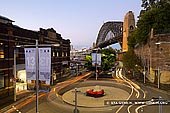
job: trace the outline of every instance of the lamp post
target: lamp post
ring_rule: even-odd
[[[14,85],[13,83],[14,87],[14,101],[16,101],[16,50],[14,48],[14,80],[13,78]]]
[[[146,82],[146,74],[145,65],[144,67],[144,73],[143,71],[144,77],[144,85]]]
[[[160,88],[160,70],[159,65],[160,61],[158,59],[158,88]],[[158,45],[165,44],[170,44],[170,42],[166,42],[162,41],[164,42],[157,42],[154,44]],[[158,50],[160,51],[160,49]],[[160,52],[158,53],[160,54]],[[160,57],[159,55],[158,57]]]
[[[96,72],[96,81],[97,79],[97,75],[98,77],[97,73],[98,75],[97,70],[97,60],[98,62],[97,57],[97,50],[96,52],[96,56],[95,60],[96,58],[95,65],[96,70],[95,68]]]
[[[158,90],[160,88],[160,69],[159,69],[159,62],[160,62],[159,59],[158,59]],[[155,43],[156,45],[160,45],[161,43],[160,42]],[[160,57],[158,53],[158,58]],[[159,49],[159,48],[158,49]],[[158,50],[159,51],[159,50]]]
[[[59,44],[44,44],[38,45],[38,40],[36,40],[36,44],[35,45],[18,45],[15,47],[33,47],[34,46],[36,49],[36,57],[35,55],[36,59],[35,57],[36,67],[36,85],[35,83],[36,89],[36,113],[40,113],[38,111],[38,98],[39,84],[39,71],[38,73],[39,69],[38,70],[39,66],[39,54],[38,49],[39,45],[41,47],[47,47],[56,46],[56,47],[61,45]],[[16,52],[14,49],[14,78],[16,78]],[[14,86],[15,84],[14,88],[15,90],[16,86],[16,82],[14,82]],[[16,94],[14,90],[15,95],[14,93],[14,98],[15,100],[15,96]]]
[[[76,90],[78,89],[76,87],[74,92],[75,94],[75,101],[74,99],[75,104],[74,113],[79,113],[79,111],[77,107],[77,99],[78,101],[77,97],[77,93],[81,91]]]

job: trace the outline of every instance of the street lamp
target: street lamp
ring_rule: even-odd
[[[158,90],[160,87],[160,75],[159,62],[160,62],[158,58]],[[162,44],[160,43],[162,42],[158,42],[154,44],[159,45]],[[159,59],[159,55],[158,53],[158,57]],[[159,51],[159,50],[158,49],[158,51]]]
[[[36,40],[36,44],[35,45],[17,45],[14,47],[33,47],[34,46],[36,49],[36,60],[35,58],[36,66],[36,86],[35,84],[36,88],[36,113],[40,113],[38,111],[38,96],[39,86],[38,88],[39,82],[39,73],[38,72],[39,68],[38,70],[39,66],[39,60],[38,62],[39,58],[38,47],[49,47],[53,46],[57,47],[61,45],[59,44],[44,44],[38,45],[38,40]],[[16,52],[14,48],[14,80],[16,77]],[[14,83],[14,101],[16,101],[16,80]]]
[[[160,61],[158,59],[158,88],[160,88],[160,72],[159,63]],[[162,41],[163,42],[157,42],[154,44],[158,45],[165,44],[170,44],[170,42],[166,42]],[[160,52],[159,53],[160,55]],[[158,55],[158,57],[159,57],[159,56]]]
[[[14,80],[13,78],[14,84],[13,83],[14,86],[14,101],[16,101],[16,50],[14,48]]]
[[[98,76],[97,72],[98,74],[97,66],[98,68],[101,64],[101,55],[98,50],[101,48],[94,49],[94,51],[96,52],[92,53],[92,63],[95,63],[93,64],[95,67],[95,69],[96,81]]]

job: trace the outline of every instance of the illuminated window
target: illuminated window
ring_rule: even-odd
[[[64,57],[64,52],[62,52],[62,57]]]
[[[4,58],[4,49],[1,45],[0,48],[0,58]]]
[[[55,52],[53,52],[53,57],[55,57]]]
[[[58,51],[56,56],[58,57],[59,55]]]

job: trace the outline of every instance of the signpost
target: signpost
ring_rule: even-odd
[[[44,44],[38,45],[38,40],[36,40],[36,44],[34,45],[18,45],[15,47],[37,47],[35,48],[25,48],[25,59],[26,69],[27,79],[30,83],[32,79],[33,80],[36,80],[35,89],[36,87],[36,113],[38,113],[38,99],[39,83],[39,70],[40,72],[40,78],[44,80],[46,80],[47,83],[50,84],[51,68],[51,48],[38,48],[39,46],[46,47],[57,46],[61,46],[58,44]],[[14,78],[16,78],[16,54],[14,49]],[[15,81],[14,83],[14,89],[16,86]],[[42,54],[41,52],[42,49]],[[40,61],[40,66],[39,64]],[[39,69],[40,67],[40,71]],[[43,78],[42,76],[43,74]],[[15,91],[13,92],[15,93]],[[15,96],[15,94],[13,95]],[[15,97],[13,98],[15,99]]]
[[[101,65],[101,53],[98,53],[98,49],[96,50],[94,50],[96,51],[92,53],[92,66],[95,66],[96,70],[96,81],[97,79],[98,74],[97,76],[98,71],[97,68],[98,67],[102,66]]]

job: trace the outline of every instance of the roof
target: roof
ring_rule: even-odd
[[[14,22],[14,21],[6,17],[0,15],[0,19],[8,20],[9,21]]]

